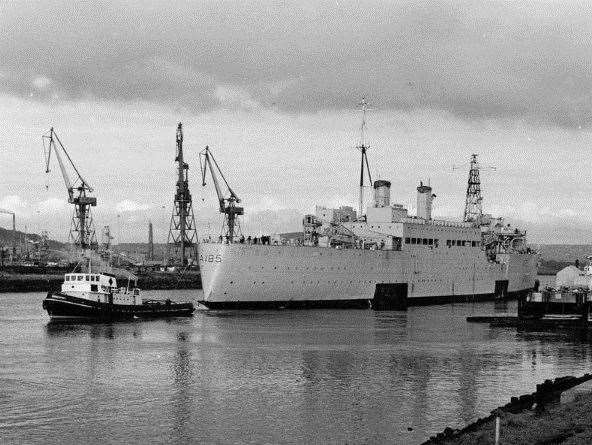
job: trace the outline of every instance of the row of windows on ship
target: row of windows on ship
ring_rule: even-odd
[[[405,244],[418,245],[426,245],[430,246],[439,247],[439,239],[426,238],[405,237]],[[480,241],[460,240],[446,240],[446,246],[449,247],[455,246],[470,247],[480,247]]]
[[[100,275],[66,275],[65,277],[65,281],[85,281],[98,282],[99,280]]]

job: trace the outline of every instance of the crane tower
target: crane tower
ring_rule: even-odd
[[[56,133],[52,127],[47,135],[43,135],[44,147],[46,164],[46,173],[49,173],[51,155],[52,151],[54,152],[64,180],[68,194],[68,202],[74,205],[74,208],[69,236],[69,241],[79,248],[86,249],[96,249],[98,245],[91,210],[97,203],[97,198],[88,195],[94,191],[90,185],[81,175]],[[68,174],[65,162],[62,158],[62,153],[65,157],[75,173],[76,178],[73,183]],[[44,145],[47,139],[48,145]]]
[[[479,171],[479,164],[477,160],[477,154],[472,154],[471,157],[468,181],[464,214],[463,220],[466,222],[480,223],[482,218],[482,204],[481,185]]]
[[[184,161],[183,152],[183,139],[182,122],[177,125],[176,138],[176,158],[178,175],[177,179],[173,210],[170,222],[170,228],[168,236],[168,255],[169,259],[180,259],[182,265],[189,264],[189,259],[196,259],[197,247],[197,235],[193,210],[192,205],[192,199],[188,183],[188,173],[189,165]]]

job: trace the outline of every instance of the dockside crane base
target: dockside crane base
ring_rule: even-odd
[[[233,243],[236,237],[242,235],[238,216],[244,215],[244,207],[235,205],[242,202],[230,186],[209,147],[207,145],[204,150],[199,154],[199,158],[202,177],[202,186],[206,186],[206,177],[209,169],[219,203],[219,210],[224,216],[224,218],[221,235],[228,243]],[[225,185],[228,192],[228,197],[225,197],[219,182],[216,172],[219,174]]]
[[[97,202],[97,198],[89,195],[93,192],[92,186],[83,178],[52,126],[48,134],[42,136],[45,159],[46,174],[50,172],[51,153],[54,152],[68,193],[68,202],[74,205],[74,209],[69,236],[69,241],[79,248],[86,249],[96,249],[98,245],[90,207],[96,206]],[[63,155],[75,173],[75,180],[71,181],[66,164],[62,156]]]

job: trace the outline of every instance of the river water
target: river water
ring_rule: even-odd
[[[539,334],[466,323],[466,315],[515,312],[515,303],[498,306],[488,303],[409,308],[408,312],[375,312],[367,310],[234,311],[230,312],[198,311],[193,318],[86,325],[52,325],[41,307],[43,293],[0,294],[0,436],[3,443],[89,443],[104,442],[149,443],[419,443],[447,426],[460,427],[508,401],[511,396],[533,391],[537,382],[563,375],[580,375],[591,370],[592,350],[587,340],[564,334]],[[198,291],[148,291],[149,297],[195,298]]]

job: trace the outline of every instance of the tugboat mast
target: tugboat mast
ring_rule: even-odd
[[[370,147],[365,142],[366,119],[367,105],[368,105],[364,97],[359,105],[362,111],[362,121],[360,131],[360,143],[356,148],[360,150],[361,156],[359,194],[359,208],[358,219],[362,219],[364,199],[364,191],[365,183],[364,176],[365,166],[370,186],[372,185],[371,173],[370,172],[367,155],[367,151]]]

